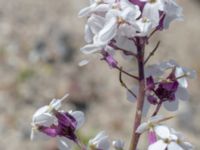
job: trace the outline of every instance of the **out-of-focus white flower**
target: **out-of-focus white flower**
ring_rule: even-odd
[[[171,129],[171,133],[176,135],[178,138],[176,142],[185,150],[190,150],[194,149],[194,146],[190,143],[186,141],[184,136],[179,132],[175,131],[172,127]]]
[[[176,61],[172,60],[168,60],[170,61],[163,62],[159,65],[161,70],[165,71],[169,69],[175,69],[175,75],[177,82],[178,80],[179,85],[175,95],[176,96],[176,100],[171,102],[168,101],[164,102],[164,106],[167,110],[172,111],[176,111],[178,107],[179,103],[179,100],[183,100],[185,101],[189,100],[189,94],[187,90],[188,84],[187,78],[195,78],[196,76],[196,71],[181,66],[176,63]]]
[[[148,147],[148,150],[165,150],[167,148],[169,150],[192,150],[192,148],[188,146],[189,147],[182,147],[182,146],[179,142],[179,138],[176,134],[172,133],[168,127],[166,126],[157,126],[153,129],[155,129],[155,132],[160,139],[156,142],[152,144]]]
[[[163,0],[141,0],[139,1],[146,2],[146,3],[144,7],[142,15],[143,17],[147,17],[152,23],[152,25],[155,29],[156,26],[158,26],[160,20],[160,16],[159,11],[163,11]]]
[[[108,136],[104,131],[100,132],[93,138],[94,139],[89,140],[89,146],[91,149],[98,150],[108,150],[110,146]]]
[[[165,12],[165,16],[163,24],[165,29],[169,28],[170,23],[175,20],[183,20],[183,16],[182,11],[183,11],[181,7],[177,5],[176,1],[174,0],[162,0],[164,1],[163,10]]]
[[[117,150],[123,150],[124,149],[124,145],[125,145],[124,141],[120,140],[116,140],[112,142],[113,147]]]
[[[62,101],[68,97],[69,95],[70,94],[66,94],[65,96],[60,99],[53,99],[50,103],[49,105],[46,105],[38,109],[33,115],[31,124],[32,128],[31,133],[31,139],[33,140],[35,136],[34,137],[36,130],[37,132],[37,125],[39,124],[44,126],[48,126],[52,124],[57,124],[57,122],[56,117],[52,115],[52,110],[58,110],[61,106]]]
[[[115,7],[107,12],[106,16],[105,17],[106,21],[105,25],[102,30],[101,30],[97,36],[97,42],[102,43],[107,43],[116,36],[117,33],[121,33],[121,36],[134,37],[135,33],[136,33],[136,29],[132,26],[131,25],[135,24],[136,20],[140,15],[141,13],[138,6],[133,5],[131,4],[126,0],[127,1],[123,0],[125,1],[121,1],[117,4],[116,5],[116,9]]]
[[[49,116],[45,118],[43,117],[44,121],[43,119],[42,122],[36,122],[32,123],[32,128],[31,139],[46,138],[51,138],[49,137],[56,138],[56,139],[58,143],[59,147],[60,150],[70,150],[72,146],[72,145],[74,141],[77,145],[77,138],[75,132],[83,125],[85,121],[83,112],[79,111],[71,111],[67,112],[61,111],[59,112],[55,110],[54,111],[51,116]]]
[[[80,9],[79,16],[80,17],[89,16],[93,13],[96,12],[94,13],[99,13],[108,11],[110,8],[110,4],[114,3],[116,1],[114,0],[93,0],[89,1],[91,2],[90,6],[87,7],[82,9],[81,11]]]
[[[40,108],[34,113],[32,122],[35,122],[35,119],[41,116],[42,115],[51,115],[51,111],[55,109],[56,110],[57,110],[61,107],[62,101],[68,97],[69,95],[70,94],[66,94],[65,96],[60,99],[53,99],[50,103],[49,105],[46,105]]]

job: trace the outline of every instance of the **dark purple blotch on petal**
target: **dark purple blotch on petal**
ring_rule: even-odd
[[[174,101],[176,97],[175,98],[175,94],[177,90],[179,85],[177,81],[172,81],[174,82],[166,82],[160,83],[158,87],[155,92],[157,96],[158,96],[160,100],[165,101]]]
[[[63,112],[54,111],[54,115],[55,115],[58,121],[58,125],[54,125],[54,124],[49,127],[44,126],[40,126],[38,127],[39,131],[51,137],[62,136],[60,137],[65,137],[69,139],[74,141],[75,143],[77,140],[77,138],[75,133],[77,124],[77,122],[75,118],[73,116],[66,112],[63,113]]]
[[[158,101],[156,97],[152,95],[147,95],[147,99],[149,102],[149,103],[154,105],[158,104]]]

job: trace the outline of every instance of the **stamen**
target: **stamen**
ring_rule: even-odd
[[[118,17],[117,20],[118,24],[124,24],[125,22],[125,21],[122,17]]]
[[[156,0],[149,0],[149,3],[156,3],[158,1]]]

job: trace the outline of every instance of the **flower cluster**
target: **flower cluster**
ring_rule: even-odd
[[[156,32],[168,29],[172,21],[177,20],[182,20],[182,8],[177,4],[175,0],[90,0],[90,6],[84,8],[79,12],[79,16],[88,18],[85,27],[85,40],[88,44],[80,49],[85,54],[99,53],[102,57],[101,60],[105,61],[110,67],[119,71],[119,80],[121,84],[127,91],[127,99],[131,102],[136,102],[137,104],[133,129],[130,147],[130,150],[138,150],[138,144],[141,133],[147,132],[149,141],[148,150],[192,150],[193,146],[185,140],[181,134],[161,123],[174,117],[164,117],[157,115],[163,105],[169,111],[177,111],[180,100],[189,100],[188,87],[188,83],[187,78],[195,78],[195,71],[178,65],[174,60],[166,61],[157,64],[147,65],[148,61],[154,55],[160,44],[160,40],[154,49],[146,56],[145,46],[149,44],[151,38]],[[80,111],[65,111],[61,110],[61,102],[69,95],[65,95],[62,99],[53,99],[51,103],[37,110],[33,116],[32,123],[32,129],[31,140],[40,135],[58,139],[60,150],[68,150],[72,149],[72,144],[76,145],[82,150],[110,150],[110,144],[108,135],[103,131],[98,133],[94,138],[90,139],[86,145],[83,144],[77,134],[77,130],[84,124],[84,113]],[[136,70],[137,75],[133,75],[132,72],[124,70],[117,59],[114,57],[116,52],[120,52],[125,58],[134,58],[137,63],[137,69],[132,68],[129,70]],[[122,75],[126,75],[138,82],[131,90],[128,86],[122,79]],[[115,140],[112,143],[114,150],[124,150],[125,143],[120,140]],[[142,123],[143,115],[152,116],[147,122]],[[148,113],[150,106],[156,107],[153,114]],[[87,59],[79,63],[81,67],[89,62]]]
[[[149,66],[145,69],[146,86],[145,91],[146,89],[144,112],[148,112],[149,107],[152,105],[161,105],[163,104],[165,108],[169,111],[175,111],[178,109],[179,101],[180,100],[186,101],[189,100],[189,94],[187,90],[188,86],[188,83],[187,78],[195,78],[197,73],[193,70],[183,67],[179,66],[174,60],[169,60],[171,61],[162,62],[158,64]],[[127,94],[127,99],[131,102],[136,102],[137,94],[135,98],[129,91]],[[135,85],[132,89],[132,92],[137,93],[139,87]]]
[[[76,131],[83,125],[84,121],[84,116],[83,112],[79,111],[72,111],[66,112],[60,109],[62,101],[68,96],[68,94],[61,99],[53,99],[50,104],[42,107],[35,112],[32,119],[32,129],[31,138],[32,140],[39,137],[42,134],[44,136],[56,138],[58,140],[60,149],[71,149],[71,142],[73,142],[79,145],[79,143],[78,139],[76,135]]]
[[[83,126],[85,120],[84,117],[84,113],[80,111],[70,111],[66,112],[66,111],[60,109],[62,105],[62,101],[69,95],[67,94],[61,99],[53,99],[49,105],[44,106],[40,108],[35,112],[33,116],[31,126],[32,124],[31,140],[33,140],[41,137],[52,138],[56,138],[58,142],[59,149],[62,150],[71,150],[73,146],[73,145],[77,145],[80,149],[85,150],[109,150],[110,148],[110,144],[108,135],[103,131],[98,133],[95,137],[89,140],[87,146],[82,143],[78,137],[77,132],[78,129]],[[124,148],[124,142],[120,140],[117,140],[113,141],[113,146],[115,150],[123,150]]]
[[[134,55],[135,51],[138,46],[137,38],[142,38],[147,43],[152,33],[156,31],[160,31],[168,28],[171,22],[175,20],[182,20],[182,8],[178,6],[174,0],[117,0],[91,0],[90,6],[83,9],[79,12],[79,16],[88,18],[87,22],[85,26],[85,40],[88,44],[81,49],[82,53],[89,54],[96,52],[100,52],[103,56],[103,60],[105,60],[110,66],[115,68],[117,65],[117,61],[113,57],[113,51],[120,50],[123,55]]]

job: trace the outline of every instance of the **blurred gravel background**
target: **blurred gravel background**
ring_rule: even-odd
[[[65,102],[66,109],[82,109],[86,114],[86,123],[80,134],[86,139],[92,136],[102,129],[106,130],[112,138],[118,137],[127,141],[127,147],[133,120],[134,108],[126,99],[126,91],[120,87],[117,72],[111,69],[103,62],[94,59],[92,63],[82,68],[78,67],[77,63],[85,57],[79,52],[79,48],[84,45],[83,36],[83,32],[84,28],[83,24],[85,20],[77,17],[78,11],[89,2],[86,0],[39,0],[0,0],[0,102],[0,150],[56,150],[55,141],[42,141],[30,142],[29,138],[30,132],[30,124],[32,115],[36,109],[46,104],[53,98],[61,98],[66,92],[70,92],[70,96],[69,100]],[[181,104],[180,112],[174,120],[169,121],[169,124],[175,125],[177,129],[183,132],[189,140],[195,145],[197,150],[200,149],[200,118],[199,99],[200,95],[199,90],[200,84],[199,80],[200,70],[200,63],[199,59],[200,55],[200,0],[177,0],[184,8],[185,21],[172,24],[170,30],[160,33],[152,41],[152,45],[149,45],[149,49],[153,48],[158,40],[161,39],[160,53],[155,55],[151,62],[156,62],[160,60],[174,58],[181,64],[196,69],[198,74],[198,78],[190,82],[190,91],[191,95],[190,102]],[[128,66],[131,66],[134,62],[130,62]]]

